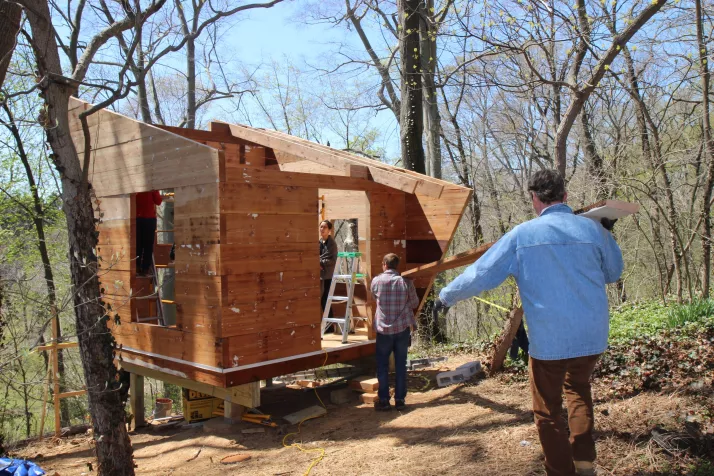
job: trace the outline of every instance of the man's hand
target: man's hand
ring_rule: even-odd
[[[445,313],[447,313],[449,309],[441,299],[437,297],[434,304],[433,312],[438,315],[438,312],[442,311]]]
[[[602,225],[606,230],[611,231],[612,231],[614,226],[617,221],[617,219],[609,219],[605,217],[600,220],[600,221]]]

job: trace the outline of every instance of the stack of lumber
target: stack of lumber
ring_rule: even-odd
[[[349,388],[353,390],[361,393],[360,398],[361,403],[372,404],[379,399],[377,393],[379,386],[378,378],[367,376],[362,376],[350,381]]]

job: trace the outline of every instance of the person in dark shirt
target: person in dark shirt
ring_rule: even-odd
[[[320,237],[319,241],[320,249],[320,278],[322,287],[321,304],[321,309],[324,315],[326,303],[334,272],[338,251],[337,245],[334,239],[331,235],[333,229],[333,225],[329,220],[325,220],[320,223],[319,229]],[[334,317],[331,308],[329,312],[329,317]]]
[[[136,193],[136,243],[137,265],[137,274],[141,276],[149,276],[153,267],[153,251],[157,222],[156,207],[162,204],[162,195],[157,191]]]

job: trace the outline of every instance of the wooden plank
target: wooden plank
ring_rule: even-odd
[[[109,222],[112,220],[128,220],[135,216],[133,209],[136,207],[134,201],[128,193],[124,195],[100,197],[95,206],[95,218],[99,218],[104,223]]]
[[[320,353],[313,355],[290,359],[280,362],[257,366],[252,368],[228,372],[225,375],[227,385],[232,385],[284,375],[304,370],[310,369],[342,362],[347,362],[375,354],[375,343],[367,343],[362,345],[346,346],[326,353]]]
[[[203,246],[221,243],[221,219],[219,214],[207,214],[195,216],[185,216],[182,214],[175,214],[174,221],[174,242],[177,247],[182,246]]]
[[[173,133],[194,141],[207,143],[212,142],[231,144],[239,145],[248,143],[247,141],[239,139],[230,134],[230,130],[228,128],[224,128],[217,130],[212,130],[208,131],[196,129],[182,128],[170,126],[157,125],[155,126],[161,129]]]
[[[284,420],[293,425],[296,425],[307,419],[312,419],[320,417],[326,414],[327,410],[321,406],[315,405],[290,414],[283,417]]]
[[[640,207],[640,204],[626,202],[617,200],[603,200],[576,211],[574,213],[594,219],[599,220],[602,218],[615,219],[619,219],[638,212]]]
[[[101,245],[96,247],[98,262],[98,266],[101,271],[115,270],[130,271],[135,274],[136,268],[136,261],[131,246],[111,245]]]
[[[465,266],[473,263],[481,257],[495,243],[489,243],[479,247],[460,253],[451,257],[447,258],[411,269],[402,273],[402,276],[412,278],[419,276],[432,276],[440,272],[462,266]]]
[[[218,151],[199,143],[107,110],[103,109],[88,118],[93,149],[90,164],[90,180],[98,197],[170,188],[191,183],[214,183],[220,179],[220,168]],[[78,115],[93,106],[75,98],[70,98],[70,104],[73,108],[69,115],[72,138],[79,154],[84,151],[84,135],[79,124]]]
[[[255,213],[259,214],[270,213],[278,213],[282,215],[301,214],[310,214],[317,215],[317,207],[318,193],[315,187],[301,187],[278,185],[243,183],[225,183],[220,185],[220,213]],[[277,179],[280,175],[274,175]]]
[[[116,352],[116,363],[119,367],[124,363],[129,363],[154,370],[158,370],[167,373],[171,373],[175,375],[189,380],[223,388],[226,388],[226,380],[224,374],[211,371],[204,368],[196,367],[187,363],[183,363],[150,356],[130,351],[126,349],[121,349]]]
[[[262,301],[272,299],[290,299],[307,298],[313,295],[315,289],[320,289],[319,269],[313,270],[292,270],[238,274],[229,275],[224,277],[223,297],[227,304],[257,301]]]
[[[174,191],[174,213],[176,217],[204,216],[208,214],[216,214],[220,213],[220,190],[218,182],[207,184],[192,185],[181,187],[176,187]]]
[[[136,373],[132,372],[130,374],[130,407],[133,418],[133,422],[132,429],[135,430],[146,426],[144,399],[144,376]],[[125,371],[130,371],[123,367]]]
[[[321,312],[320,305],[320,288],[315,288],[306,292],[307,296],[303,299],[271,300],[240,303],[232,302],[222,308],[222,321],[221,336],[226,337],[260,333],[278,329],[290,329],[320,323]]]
[[[242,183],[276,185],[345,190],[376,191],[388,192],[392,190],[389,186],[364,179],[333,175],[327,175],[293,172],[286,172],[274,170],[249,168],[242,166],[226,168],[226,182],[233,183]]]
[[[128,296],[131,290],[133,274],[132,271],[111,269],[106,271],[101,269],[98,273],[98,277],[100,282],[100,287],[103,294],[123,296]]]
[[[315,214],[303,215],[287,215],[277,214],[273,215],[260,213],[252,213],[248,214],[225,214],[224,244],[241,244],[246,245],[264,243],[315,243],[316,230],[319,221]]]
[[[78,342],[64,342],[62,343],[53,344],[38,346],[33,348],[33,351],[40,352],[49,350],[62,349],[74,348],[78,347]]]
[[[285,271],[292,270],[307,270],[319,273],[319,248],[317,244],[309,242],[307,243],[289,243],[270,245],[221,245],[221,255],[222,275],[236,274]]]
[[[437,198],[440,196],[447,182],[385,164],[353,154],[309,141],[277,131],[263,129],[259,130],[248,128],[244,126],[236,126],[248,129],[248,133],[261,133],[281,142],[282,146],[271,147],[287,151],[304,158],[328,165],[327,161],[332,157],[334,168],[339,168],[340,161],[344,164],[353,164],[367,166],[372,177],[378,182],[387,184],[394,188],[411,193],[420,193]],[[307,156],[299,154],[303,150],[311,151]],[[235,136],[235,128],[232,126],[232,131]],[[349,176],[349,168],[345,169]]]
[[[72,397],[85,395],[87,392],[86,390],[77,390],[79,391],[75,391],[60,393],[53,395],[54,400],[56,403],[59,399],[68,398]]]
[[[118,326],[111,319],[108,324],[118,344],[140,350],[173,358],[221,368],[223,367],[222,346],[220,340],[207,336],[182,331],[177,329],[141,323],[125,322]]]
[[[421,174],[360,156],[346,151],[336,149],[283,133],[278,131],[270,130],[260,130],[263,132],[295,142],[323,152],[335,155],[341,158],[351,164],[360,164],[367,167],[370,171],[370,176],[374,175],[376,170],[380,176],[384,173],[393,173],[395,177],[401,176],[407,178],[413,179],[417,182],[414,193],[419,193],[433,197],[438,199],[443,191],[445,186],[454,186],[453,184]]]
[[[298,141],[293,136],[276,134],[272,131],[254,129],[238,125],[230,124],[232,135],[279,150],[284,151],[299,157],[316,162],[341,171],[346,175],[350,174],[348,166],[350,162],[365,166],[349,154],[342,155],[333,149],[322,147],[308,141]],[[374,166],[369,168],[374,181],[413,194],[419,182],[411,177]],[[440,188],[437,194],[431,188],[425,191],[438,196],[441,192]]]
[[[133,374],[135,374],[160,380],[164,382],[190,389],[207,395],[251,408],[260,407],[260,382],[253,382],[246,384],[225,388],[207,384],[174,375],[174,374],[124,361],[120,361],[121,367]]]
[[[224,361],[228,364],[227,367],[235,367],[312,352],[320,350],[321,344],[319,324],[284,329],[277,329],[251,334],[228,337],[224,339]]]
[[[369,202],[370,211],[369,236],[369,240],[390,239],[406,239],[406,227],[405,198],[406,194],[402,193],[395,194],[393,193],[387,194],[381,193],[371,192],[367,194]]]
[[[519,307],[511,311],[502,332],[497,341],[492,354],[489,370],[489,375],[493,375],[501,369],[507,353],[511,345],[519,327],[523,317],[523,309]]]
[[[127,219],[123,219],[121,220],[114,220],[102,223],[97,227],[98,235],[98,245],[118,245],[127,247],[131,244],[133,238],[135,241],[135,220]]]

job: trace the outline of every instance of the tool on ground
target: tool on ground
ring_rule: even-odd
[[[267,415],[258,413],[244,412],[241,417],[241,420],[247,422],[270,427],[278,427],[277,423],[271,419],[271,415]]]
[[[322,318],[321,333],[321,337],[323,337],[328,327],[333,323],[338,325],[341,331],[343,344],[348,342],[348,335],[356,319],[364,320],[364,318],[357,318],[352,316],[352,308],[354,300],[354,292],[356,284],[366,284],[365,279],[365,274],[360,273],[360,260],[363,253],[357,252],[339,252],[337,258],[335,269]],[[329,317],[332,304],[336,302],[346,302],[345,317]],[[338,283],[345,283],[347,291],[347,296],[335,296],[335,288]]]

